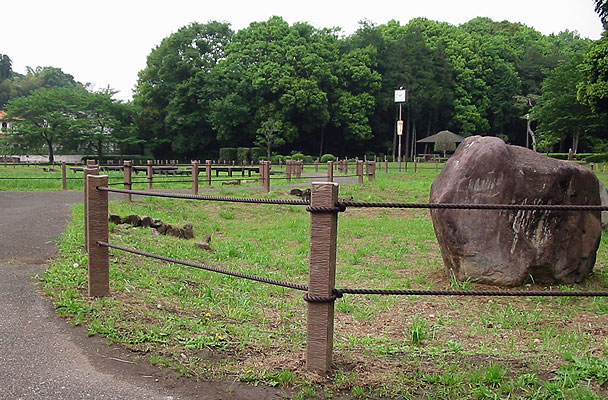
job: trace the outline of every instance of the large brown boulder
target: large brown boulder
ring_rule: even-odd
[[[431,215],[447,273],[452,271],[459,280],[471,279],[478,282],[506,286],[516,286],[531,281],[538,283],[566,283],[579,282],[590,273],[594,265],[601,232],[600,212],[558,211],[533,211],[432,209]],[[430,199],[431,203],[528,204],[600,204],[598,180],[590,170],[571,162],[552,159],[522,147],[507,145],[499,138],[474,136],[463,141],[432,185]]]

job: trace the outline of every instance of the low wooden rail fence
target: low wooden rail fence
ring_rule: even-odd
[[[88,256],[88,296],[106,296],[110,294],[109,277],[109,252],[110,248],[187,266],[304,291],[304,300],[308,302],[306,364],[308,370],[324,373],[330,370],[332,361],[334,321],[334,301],[346,294],[417,295],[446,296],[608,296],[608,292],[556,291],[516,291],[512,290],[490,291],[455,290],[393,290],[346,288],[335,288],[335,280],[338,214],[350,207],[419,208],[437,208],[485,210],[531,210],[588,211],[608,211],[608,206],[582,205],[532,205],[498,204],[386,203],[338,201],[339,186],[336,182],[313,182],[310,200],[293,200],[207,196],[188,194],[174,194],[124,189],[113,189],[108,186],[108,175],[97,175],[98,169],[94,167],[85,169],[85,234]],[[184,261],[111,244],[108,237],[108,192],[205,201],[215,201],[266,204],[286,204],[306,206],[311,215],[310,232],[309,277],[308,285],[273,280],[262,277],[233,272],[225,269]],[[267,165],[260,168],[266,172]]]

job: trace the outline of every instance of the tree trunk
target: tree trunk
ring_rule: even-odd
[[[577,154],[579,141],[580,137],[580,133],[579,132],[575,132],[573,135],[573,142],[572,147],[574,155],[575,154]]]
[[[52,140],[48,139],[46,139],[47,144],[49,149],[49,162],[50,164],[54,163],[54,152]]]
[[[319,159],[321,158],[323,154],[324,138],[325,124],[324,124],[321,129],[321,136],[319,150]]]
[[[98,165],[101,165],[102,163],[103,151],[103,145],[101,140],[100,139],[97,143],[97,151]]]
[[[537,150],[536,145],[536,138],[535,133],[531,128],[531,122],[529,118],[527,121],[527,132],[530,136],[532,140],[532,147],[535,152]]]

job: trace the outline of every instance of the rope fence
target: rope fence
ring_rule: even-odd
[[[346,294],[357,295],[453,296],[514,296],[540,297],[608,296],[608,291],[561,291],[543,290],[539,291],[497,290],[451,290],[335,288],[335,279],[338,214],[349,208],[404,208],[493,210],[562,211],[589,212],[608,211],[608,206],[592,205],[494,204],[405,203],[340,201],[338,197],[339,184],[331,182],[313,183],[310,200],[273,199],[156,192],[151,190],[140,190],[109,188],[107,175],[99,175],[98,168],[91,165],[85,171],[85,237],[87,250],[89,254],[89,296],[109,296],[109,249],[117,250],[194,268],[307,292],[304,297],[308,307],[306,365],[309,370],[325,373],[331,368],[333,343],[334,301]],[[309,281],[308,285],[281,281],[168,257],[112,244],[108,241],[108,196],[110,192],[123,194],[127,196],[135,195],[203,201],[213,201],[276,205],[302,205],[310,214],[310,240]],[[262,177],[269,178],[269,164],[262,164],[260,168]],[[330,161],[328,171],[334,171]]]

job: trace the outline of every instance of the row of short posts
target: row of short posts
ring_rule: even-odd
[[[99,167],[89,164],[85,171],[85,241],[88,254],[88,295],[92,297],[101,297],[110,295],[109,274],[109,252],[107,247],[97,244],[101,242],[108,242],[108,191],[98,191],[97,187],[108,187],[108,175],[98,175]],[[309,284],[308,296],[331,297],[335,282],[337,230],[338,213],[311,213]],[[334,319],[334,301],[319,303],[308,302],[306,362],[308,370],[324,374],[330,370],[332,362]],[[335,208],[338,197],[338,183],[324,182],[312,184],[311,207]],[[265,161],[263,170],[266,177],[270,163]]]

